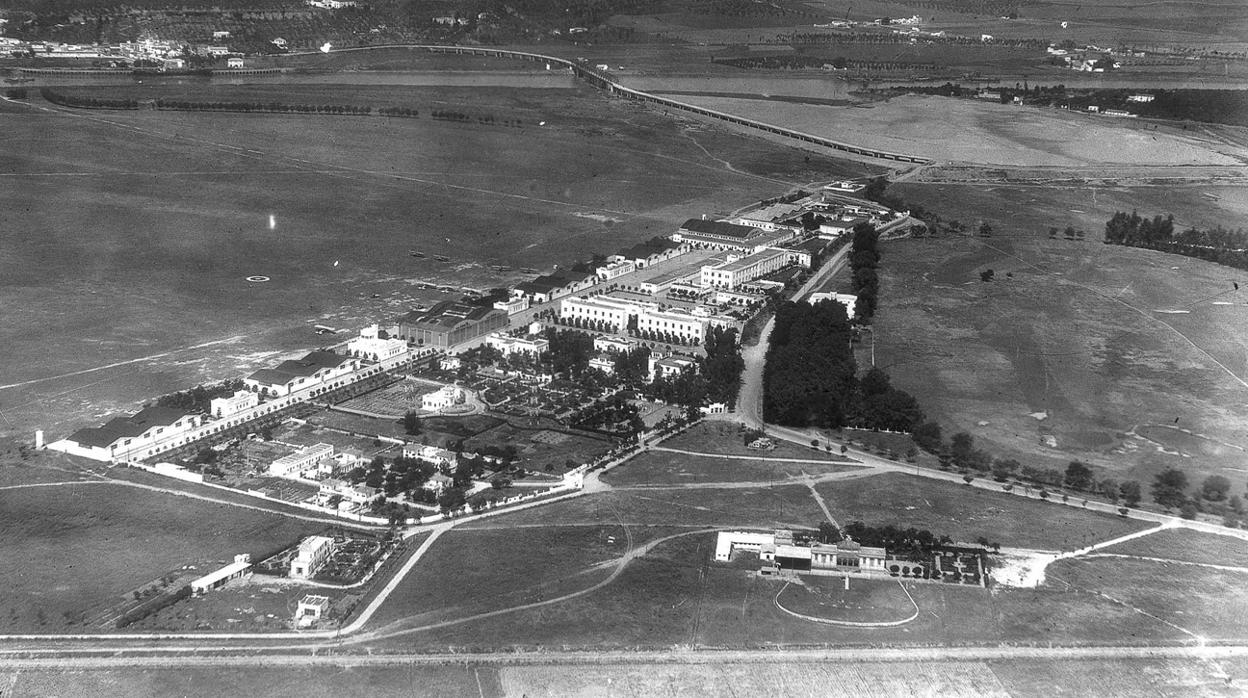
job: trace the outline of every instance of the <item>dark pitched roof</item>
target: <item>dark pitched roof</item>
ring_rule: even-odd
[[[104,448],[123,438],[138,436],[152,428],[171,425],[190,414],[180,409],[161,407],[148,407],[133,415],[114,417],[100,427],[81,429],[70,436],[69,440],[83,445]]]
[[[694,218],[688,220],[681,226],[681,230],[691,232],[708,234],[741,239],[745,239],[759,235],[762,231],[757,228],[720,221],[716,221]]]
[[[297,377],[281,370],[270,368],[266,368],[257,370],[247,378],[268,385],[285,385]]]

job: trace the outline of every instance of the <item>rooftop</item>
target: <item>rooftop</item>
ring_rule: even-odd
[[[721,221],[716,221],[695,218],[686,220],[680,230],[696,233],[700,233],[745,240],[762,234],[761,230],[757,228],[729,223]]]
[[[163,407],[148,407],[133,415],[114,417],[100,427],[84,428],[71,435],[68,440],[90,447],[104,448],[123,438],[138,436],[152,428],[171,425],[189,414],[182,410]]]

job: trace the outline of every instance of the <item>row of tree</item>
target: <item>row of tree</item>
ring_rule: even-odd
[[[1172,215],[1162,218],[1159,214],[1150,219],[1140,216],[1136,213],[1116,212],[1106,224],[1104,242],[1111,244],[1139,247],[1192,257],[1240,269],[1248,269],[1248,231],[1241,229],[1231,230],[1219,227],[1202,230],[1193,227],[1176,234]]]
[[[190,389],[161,396],[155,401],[157,406],[184,410],[197,413],[208,413],[212,399],[228,396],[244,388],[243,379],[232,379],[206,386],[202,384]]]
[[[849,259],[852,272],[852,289],[857,298],[855,305],[855,321],[864,324],[869,323],[877,306],[879,284],[877,271],[880,258],[878,247],[878,233],[872,224],[862,223],[852,229],[853,240]]]
[[[41,91],[41,96],[46,100],[54,104],[75,108],[125,110],[134,110],[139,108],[138,100],[131,99],[109,99],[63,93],[44,87]]]

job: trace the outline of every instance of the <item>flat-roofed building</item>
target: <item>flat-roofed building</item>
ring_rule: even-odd
[[[604,266],[598,267],[595,271],[596,275],[603,281],[608,281],[627,274],[634,272],[637,268],[634,262],[630,260],[621,260],[619,261],[611,262]]]
[[[220,419],[227,418],[245,411],[254,407],[259,404],[259,397],[256,393],[246,390],[238,390],[232,396],[215,398],[210,401],[210,414],[213,418]]]
[[[591,358],[588,363],[588,368],[597,370],[607,375],[613,375],[615,363],[613,357],[609,354],[600,354]]]
[[[398,325],[399,338],[422,346],[446,349],[507,327],[507,313],[493,308],[474,305],[459,301],[448,300],[439,303],[425,311],[414,311],[400,318]]]
[[[246,575],[251,567],[251,561],[250,554],[240,554],[235,556],[233,562],[204,576],[194,580],[190,584],[192,595],[199,596],[226,585],[230,581],[240,578]]]
[[[779,249],[768,249],[758,253],[736,258],[730,257],[728,261],[712,266],[703,266],[700,271],[700,284],[705,287],[733,290],[741,285],[772,273],[790,265],[790,256],[786,251]]]
[[[702,344],[708,321],[707,317],[698,315],[682,309],[671,309],[669,310],[650,310],[644,311],[637,316],[637,330],[644,335],[647,331],[661,336],[666,334],[675,336],[685,343],[692,344]]]
[[[401,356],[408,352],[408,345],[404,340],[392,337],[384,330],[375,324],[362,329],[358,337],[347,343],[347,351],[349,355],[375,362],[379,362]]]
[[[674,241],[699,249],[711,249],[744,252],[750,254],[791,239],[795,234],[792,230],[785,228],[769,231],[765,231],[753,226],[741,225],[724,221],[717,221],[698,219],[688,219],[672,237]]]
[[[658,353],[652,353],[648,361],[649,377],[650,383],[659,378],[669,378],[679,375],[687,370],[697,370],[697,362],[691,357],[672,355],[665,356]]]
[[[658,304],[650,302],[636,301],[605,296],[564,298],[560,305],[560,317],[567,320],[576,320],[588,322],[602,322],[611,331],[620,331],[629,326],[630,318],[636,317],[648,310],[657,310]]]
[[[536,336],[527,336],[517,337],[495,332],[489,335],[486,341],[488,345],[498,350],[505,356],[510,356],[514,354],[520,354],[539,355],[549,350],[549,341],[542,337]]]
[[[331,444],[319,443],[314,445],[305,447],[293,453],[282,457],[272,462],[269,467],[269,474],[276,477],[291,478],[303,477],[303,472],[314,468],[323,459],[332,457],[334,453],[334,448]]]
[[[311,579],[332,554],[334,547],[334,539],[323,536],[310,536],[301,541],[295,555],[290,562],[290,577],[298,579]]]
[[[422,402],[422,410],[427,411],[440,411],[465,401],[464,390],[455,386],[444,386],[437,391],[430,393],[421,396]]]
[[[613,336],[595,336],[593,342],[593,347],[595,351],[611,353],[615,353],[631,351],[637,346],[636,342],[625,337]]]

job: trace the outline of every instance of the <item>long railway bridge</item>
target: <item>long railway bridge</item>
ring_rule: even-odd
[[[746,118],[626,87],[608,72],[581,62],[552,56],[515,50],[484,47],[441,45],[396,44],[390,45],[337,49],[333,52],[348,52],[392,48],[423,50],[433,53],[468,55],[526,60],[570,69],[575,77],[611,94],[708,117],[783,137],[844,152],[879,159],[920,164],[931,164],[932,160],[919,156],[868,148]]]

